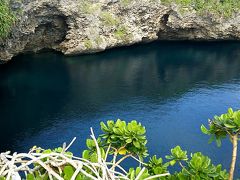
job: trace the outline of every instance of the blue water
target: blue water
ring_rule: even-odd
[[[128,121],[135,119],[139,121],[146,127],[147,131],[149,153],[161,156],[168,154],[170,149],[177,145],[181,145],[183,149],[193,152],[201,151],[206,155],[210,156],[215,164],[221,163],[228,169],[231,157],[231,144],[225,140],[221,148],[217,148],[215,144],[208,144],[208,136],[201,133],[200,128],[201,124],[207,124],[207,120],[215,115],[226,112],[228,107],[240,109],[240,43],[234,42],[197,43],[189,42],[158,42],[155,43],[111,50],[93,55],[88,55],[73,57],[68,57],[52,52],[46,52],[38,54],[30,54],[18,56],[8,63],[0,66],[0,151],[10,150],[19,152],[26,151],[34,145],[51,148],[61,146],[63,142],[70,142],[75,135],[77,139],[71,149],[76,155],[80,155],[85,146],[85,139],[90,135],[90,127],[94,128],[96,134],[100,134],[99,122],[118,118]],[[240,162],[238,157],[237,168],[240,169]]]

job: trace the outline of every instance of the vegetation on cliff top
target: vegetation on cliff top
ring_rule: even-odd
[[[240,1],[236,0],[161,0],[161,2],[169,4],[171,3],[175,3],[183,7],[191,7],[196,10],[196,11],[202,15],[211,14],[216,15],[219,17],[226,17],[224,18],[232,17],[235,13],[239,13],[240,9]]]
[[[0,0],[0,39],[2,39],[8,36],[16,19],[16,18],[13,12],[10,8],[9,5],[9,1],[7,0]]]
[[[82,158],[75,157],[71,152],[67,152],[73,141],[67,147],[65,143],[62,148],[51,149],[45,150],[37,147],[33,147],[28,154],[17,154],[9,155],[9,153],[1,154],[0,165],[1,170],[0,175],[1,180],[9,179],[14,176],[21,177],[16,172],[24,171],[27,180],[53,179],[66,180],[78,179],[76,180],[100,179],[113,180],[117,179],[138,180],[162,179],[163,180],[198,180],[202,179],[211,180],[233,180],[237,153],[237,144],[240,133],[240,111],[234,111],[230,108],[228,112],[219,116],[215,116],[213,120],[209,120],[209,129],[202,125],[201,128],[202,132],[211,136],[211,141],[216,140],[217,144],[220,145],[221,139],[229,136],[233,146],[232,161],[229,172],[222,170],[222,166],[212,164],[211,159],[200,152],[194,153],[190,155],[179,146],[172,148],[169,155],[165,156],[165,163],[163,158],[159,158],[155,155],[147,159],[145,158],[148,156],[146,131],[144,126],[134,120],[128,123],[119,119],[117,121],[109,120],[106,124],[101,122],[101,129],[103,134],[96,138],[91,128],[91,139],[86,140],[87,149],[82,152]],[[127,171],[123,169],[120,165],[126,158],[132,158],[139,162],[139,167],[131,168]],[[168,167],[177,165],[179,170],[174,173],[169,173]],[[7,163],[11,164],[8,167]]]

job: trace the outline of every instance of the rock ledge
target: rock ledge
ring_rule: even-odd
[[[78,54],[99,52],[112,47],[125,46],[140,42],[148,42],[156,40],[240,40],[240,15],[237,15],[232,18],[227,20],[222,18],[215,19],[210,17],[206,18],[199,16],[194,10],[184,9],[184,14],[178,6],[174,5],[165,6],[157,0],[133,0],[129,1],[113,0],[100,0],[96,1],[76,0],[34,0],[32,1],[26,0],[18,7],[21,7],[21,16],[7,39],[0,41],[0,60],[7,61],[18,54],[28,52],[36,52],[42,49],[53,49],[61,52],[66,55],[74,55]]]

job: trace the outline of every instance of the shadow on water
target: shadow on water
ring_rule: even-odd
[[[161,155],[168,153],[170,148],[178,144],[192,151],[202,151],[213,158],[214,162],[223,162],[226,168],[230,159],[220,154],[230,152],[230,147],[225,147],[218,149],[213,145],[207,145],[207,138],[199,132],[200,123],[207,123],[207,119],[216,114],[225,112],[227,107],[239,108],[240,72],[240,44],[236,42],[214,43],[172,42],[157,42],[146,45],[139,45],[131,47],[115,49],[93,55],[88,55],[73,57],[65,57],[57,53],[45,53],[19,56],[9,63],[0,66],[0,140],[1,144],[0,150],[25,151],[35,144],[45,147],[51,147],[58,146],[76,136],[80,139],[73,147],[73,152],[79,152],[84,147],[83,142],[89,133],[89,129],[92,125],[99,134],[98,124],[102,120],[122,118],[128,120],[137,119],[145,125],[148,131],[149,142],[148,144],[150,153]],[[224,145],[229,145],[226,141]]]
[[[58,61],[60,55],[52,54],[41,54],[40,56],[36,55],[22,56],[18,57],[16,61],[0,66],[0,108],[1,106],[0,115],[1,123],[0,130],[1,150],[13,149],[15,140],[21,139],[24,136],[31,136],[31,134],[44,128],[48,123],[42,121],[44,117],[48,117],[49,114],[61,111],[62,103],[63,105],[68,94],[69,80],[67,68],[63,63]],[[44,59],[51,59],[51,61],[47,61],[48,66],[42,66]]]

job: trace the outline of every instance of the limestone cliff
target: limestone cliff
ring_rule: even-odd
[[[0,41],[0,59],[4,61],[9,60],[20,53],[31,52],[36,52],[42,49],[53,49],[61,52],[67,55],[98,52],[113,47],[130,45],[135,43],[152,41],[160,39],[161,40],[240,40],[240,15],[237,14],[231,18],[226,19],[200,16],[197,12],[192,9],[180,7],[174,4],[164,5],[158,0],[62,0],[25,0],[21,2],[12,2],[11,6],[16,9],[20,9],[17,22],[14,26],[12,31],[6,39]]]

